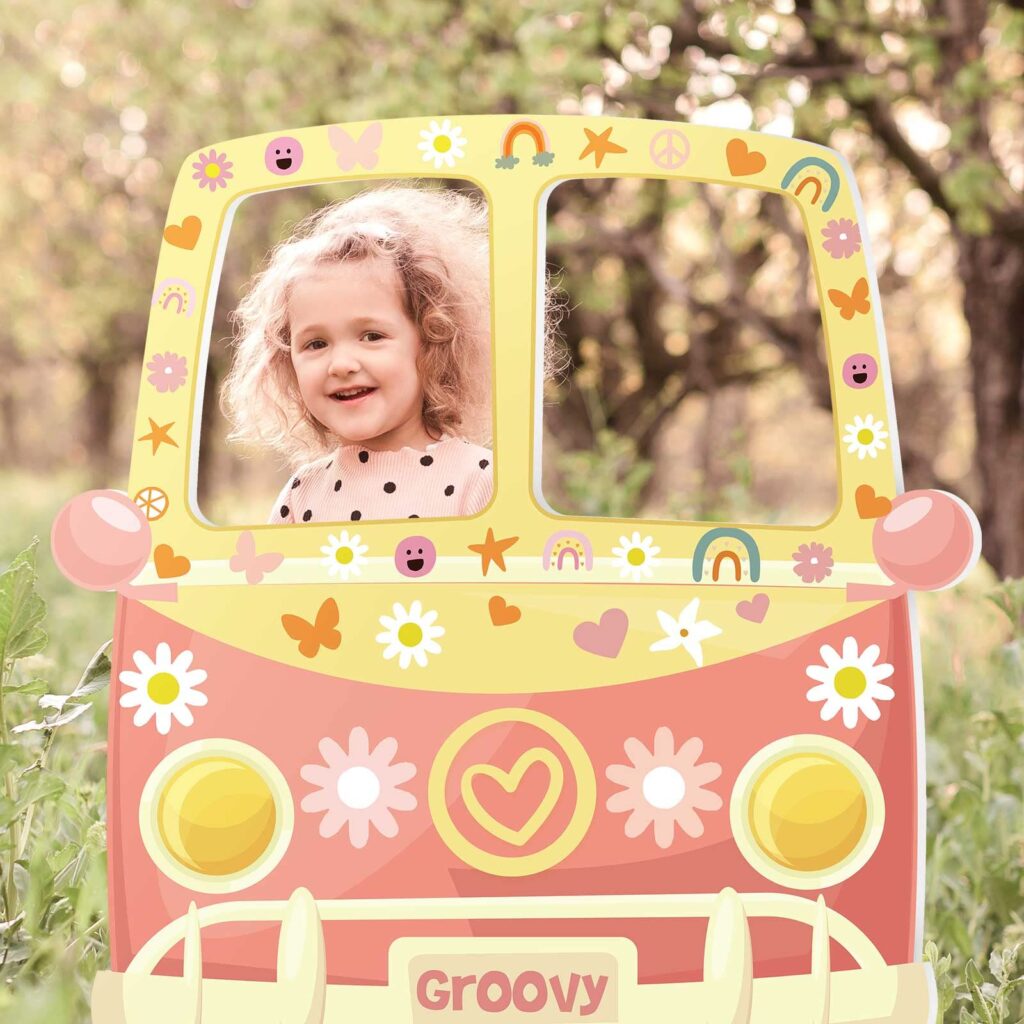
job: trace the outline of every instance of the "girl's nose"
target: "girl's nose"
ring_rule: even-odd
[[[357,350],[351,346],[342,344],[334,346],[331,356],[329,371],[335,376],[345,376],[357,372],[361,367]]]

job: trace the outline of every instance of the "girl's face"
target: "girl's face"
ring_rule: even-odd
[[[422,447],[431,441],[422,421],[423,393],[416,365],[421,346],[417,325],[405,314],[397,271],[388,262],[371,258],[354,262],[323,264],[293,283],[288,305],[292,363],[302,399],[310,413],[344,443],[357,443],[376,450],[395,450],[405,446]]]

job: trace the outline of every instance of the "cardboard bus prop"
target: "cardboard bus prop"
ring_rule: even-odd
[[[85,588],[118,589],[109,739],[109,855],[111,970],[98,975],[92,1000],[96,1024],[349,1022],[702,1021],[932,1022],[936,1004],[931,967],[921,962],[924,801],[921,681],[910,590],[951,586],[978,558],[978,522],[959,500],[938,491],[904,494],[878,292],[867,243],[838,245],[865,221],[853,177],[837,152],[788,138],[669,123],[603,117],[406,119],[315,128],[221,142],[186,159],[173,193],[156,276],[128,495],[93,491],[71,500],[55,522],[51,544],[63,572]],[[585,177],[678,178],[787,195],[800,208],[814,269],[830,371],[840,498],[834,516],[816,528],[666,522],[554,516],[538,495],[545,197],[559,181]],[[194,497],[200,421],[213,303],[233,211],[250,194],[315,182],[446,176],[472,181],[488,199],[491,226],[495,495],[473,518],[215,527],[201,516]]]

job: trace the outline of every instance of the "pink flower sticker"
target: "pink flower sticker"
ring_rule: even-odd
[[[808,544],[801,544],[796,552],[791,555],[794,560],[793,571],[799,576],[804,583],[820,583],[831,574],[834,563],[831,547],[826,547],[818,542],[812,542]]]
[[[664,725],[656,730],[652,751],[639,740],[631,737],[625,741],[624,751],[632,764],[607,766],[606,777],[624,788],[610,797],[605,805],[613,813],[630,812],[624,826],[625,836],[636,839],[653,824],[655,842],[662,849],[668,849],[676,839],[676,826],[690,838],[700,838],[704,832],[704,825],[698,813],[718,810],[724,805],[721,796],[703,787],[721,776],[721,766],[713,762],[697,763],[704,747],[700,738],[689,738],[677,750],[672,731]]]
[[[174,392],[185,383],[187,376],[187,359],[172,352],[166,352],[162,354],[157,354],[146,366],[151,372],[147,379],[160,393]]]
[[[304,765],[299,772],[303,780],[319,788],[303,798],[300,806],[306,813],[323,813],[318,830],[322,838],[333,838],[347,823],[349,843],[360,850],[368,843],[371,823],[382,836],[393,839],[400,829],[392,811],[412,811],[417,805],[416,797],[399,786],[416,775],[417,768],[409,762],[391,763],[398,750],[398,741],[392,737],[380,741],[371,752],[367,730],[357,725],[349,734],[347,752],[332,738],[321,739],[318,750],[325,763]]]
[[[831,220],[822,231],[824,238],[823,247],[833,259],[847,259],[861,250],[861,237],[858,225],[850,219],[843,218],[838,220]]]
[[[208,188],[214,193],[218,187],[227,188],[227,180],[234,177],[230,169],[234,164],[227,159],[226,154],[218,153],[212,147],[208,154],[200,154],[199,160],[192,164],[195,171],[192,177],[197,180],[200,188]]]

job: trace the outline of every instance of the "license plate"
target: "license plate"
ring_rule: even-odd
[[[392,981],[408,985],[413,1024],[561,1024],[582,1021],[607,1024],[620,1020],[620,977],[625,961],[635,964],[635,949],[632,944],[603,940],[591,947],[585,940],[517,939],[435,940],[402,940],[391,947]]]

